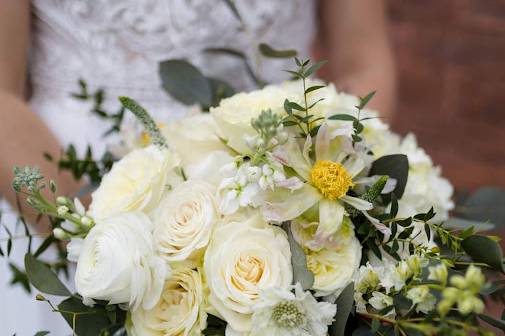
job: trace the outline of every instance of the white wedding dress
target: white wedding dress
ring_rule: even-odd
[[[243,26],[224,0],[32,0],[33,15],[32,48],[30,55],[30,78],[32,85],[31,108],[41,116],[63,145],[74,143],[80,152],[90,143],[101,152],[109,139],[101,136],[111,125],[88,112],[91,104],[71,98],[70,93],[78,90],[77,82],[81,77],[88,83],[90,92],[103,87],[106,92],[105,106],[113,110],[118,107],[117,96],[126,95],[138,100],[159,121],[168,121],[183,117],[188,108],[173,100],[162,90],[158,74],[158,62],[169,59],[186,59],[202,69],[205,75],[225,80],[239,91],[254,88],[241,61],[228,56],[218,56],[205,53],[204,49],[212,47],[233,48],[244,52],[257,72],[267,81],[276,82],[287,78],[281,70],[294,67],[291,60],[275,60],[258,57],[257,43],[265,42],[279,49],[292,48],[301,52],[301,58],[308,55],[314,31],[315,0],[236,0],[235,4],[243,20]],[[52,313],[47,305],[34,300],[35,292],[27,296],[19,286],[8,288],[10,273],[7,265],[9,260],[2,258],[0,262],[0,336],[17,334],[18,336],[33,335],[40,330],[52,331],[50,335],[69,335],[70,331],[58,314]],[[16,242],[10,261],[22,267],[24,245]]]

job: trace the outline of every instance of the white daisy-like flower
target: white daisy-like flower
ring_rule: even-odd
[[[348,195],[348,191],[353,188],[357,181],[358,174],[362,172],[366,166],[366,162],[359,153],[344,150],[349,139],[346,137],[336,136],[335,132],[331,132],[326,124],[322,124],[318,132],[315,144],[315,161],[310,158],[309,153],[312,143],[309,135],[302,150],[294,138],[290,138],[284,147],[284,151],[278,151],[273,155],[286,166],[291,167],[304,182],[303,187],[288,193],[274,193],[268,202],[263,214],[268,221],[279,222],[295,219],[309,209],[317,205],[319,210],[319,226],[315,234],[319,239],[323,240],[337,232],[341,226],[345,213],[344,202],[361,211],[371,210],[373,206],[371,203],[359,198]]]
[[[304,292],[299,282],[297,284],[288,289],[271,288],[260,292],[258,302],[253,308],[252,325],[251,336],[261,336],[265,335],[278,336],[326,336],[328,331],[328,325],[331,324],[336,313],[337,305],[327,302],[318,302],[309,291]]]

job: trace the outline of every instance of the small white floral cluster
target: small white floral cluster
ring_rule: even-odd
[[[363,313],[372,312],[376,313],[388,307],[393,307],[393,296],[403,290],[406,290],[406,297],[410,299],[415,307],[416,311],[427,312],[433,310],[436,300],[427,287],[423,286],[407,287],[412,283],[419,279],[423,268],[427,266],[429,260],[417,255],[413,255],[397,263],[387,260],[373,265],[368,263],[360,268],[356,278],[355,298],[357,311]],[[396,314],[394,307],[387,312],[386,316],[394,317]]]

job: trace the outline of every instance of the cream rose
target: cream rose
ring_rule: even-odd
[[[76,291],[81,294],[85,300],[93,299],[106,300],[112,304],[127,303],[132,310],[141,306],[146,309],[150,309],[158,302],[165,279],[169,273],[169,269],[163,259],[156,255],[152,240],[152,224],[147,216],[140,212],[116,215],[100,222],[92,228],[81,246],[75,277]]]
[[[308,250],[307,261],[308,269],[314,274],[315,280],[313,287],[316,292],[316,296],[322,296],[333,295],[338,296],[341,292],[352,280],[360,265],[361,257],[361,246],[358,240],[353,237],[349,242],[332,249],[324,248],[317,251]]]
[[[103,177],[100,187],[92,194],[92,202],[90,206],[90,214],[96,220],[100,220],[119,213],[133,211],[140,211],[147,212],[151,210],[156,206],[169,183],[177,179],[175,174],[173,168],[179,165],[179,160],[175,154],[168,150],[162,150],[153,145],[142,149],[135,150],[131,152],[113,166],[110,172]]]
[[[219,106],[211,109],[211,114],[216,122],[220,135],[226,140],[228,145],[240,153],[247,153],[251,151],[245,141],[245,137],[249,136],[253,136],[257,134],[251,124],[251,120],[257,117],[264,110],[270,109],[275,113],[284,113],[283,105],[285,98],[296,100],[297,96],[277,86],[266,86],[265,88],[247,93],[240,93],[228,98],[222,100]],[[304,89],[300,88],[301,92]]]
[[[174,271],[173,275],[165,282],[161,297],[157,304],[151,310],[140,309],[136,310],[131,313],[131,324],[127,327],[129,336],[192,336],[201,335],[201,330],[205,329],[207,314],[203,311],[204,292],[201,274],[199,270],[193,270],[189,268],[182,268]]]
[[[282,289],[290,287],[292,280],[291,255],[288,241],[285,232],[278,227],[271,226],[264,222],[258,213],[248,213],[235,216],[227,220],[216,229],[212,241],[205,254],[204,266],[205,274],[210,292],[209,302],[219,316],[226,320],[230,328],[238,332],[247,332],[251,330],[252,307],[257,301],[260,290],[273,287]]]
[[[155,244],[161,256],[168,262],[182,261],[198,254],[209,242],[212,230],[218,218],[216,203],[214,196],[215,192],[211,186],[203,181],[190,180],[179,185],[164,197],[153,213],[154,231]]]

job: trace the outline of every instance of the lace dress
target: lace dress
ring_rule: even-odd
[[[216,56],[203,52],[208,47],[223,47],[236,49],[244,52],[257,72],[267,81],[276,82],[285,79],[286,75],[278,69],[292,68],[291,60],[268,60],[257,56],[257,43],[265,42],[280,49],[293,48],[301,52],[302,57],[308,54],[314,30],[315,0],[238,0],[234,1],[243,21],[242,25],[224,0],[32,0],[33,17],[32,46],[30,57],[30,72],[32,88],[31,108],[40,115],[62,144],[74,143],[81,152],[90,143],[101,152],[107,140],[100,137],[111,125],[90,113],[91,104],[71,98],[70,93],[78,90],[77,82],[81,77],[88,83],[90,92],[102,87],[106,91],[105,107],[112,109],[118,108],[117,96],[126,95],[136,99],[144,105],[157,120],[168,121],[184,116],[188,108],[174,101],[162,90],[158,74],[158,62],[168,59],[186,59],[203,70],[206,75],[225,80],[241,91],[254,88],[241,61],[228,56]],[[55,335],[71,334],[62,319],[45,305],[24,294],[20,288],[7,289],[9,271],[5,259],[1,259],[0,269],[0,335],[32,335],[39,330],[49,330]],[[24,246],[15,247],[13,261],[21,266]]]

